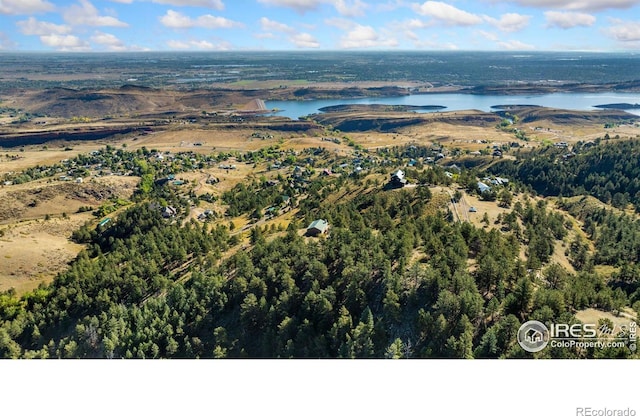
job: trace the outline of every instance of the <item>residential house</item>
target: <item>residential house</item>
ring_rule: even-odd
[[[491,187],[484,183],[479,181],[478,183],[477,181],[477,186],[480,192],[480,193],[489,192],[491,191]]]
[[[402,187],[407,184],[406,183],[405,173],[401,170],[397,170],[397,171],[391,174],[390,183],[392,186],[397,187]]]
[[[172,206],[168,206],[163,208],[162,207],[161,214],[163,218],[169,218],[173,217],[177,214],[177,210]]]
[[[329,225],[327,221],[323,219],[319,219],[314,221],[313,221],[306,230],[306,235],[309,236],[315,236],[325,234],[327,233]]]

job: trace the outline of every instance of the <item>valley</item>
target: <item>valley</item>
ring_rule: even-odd
[[[638,163],[640,117],[615,107],[592,112],[527,105],[505,105],[492,111],[443,109],[388,105],[343,105],[292,120],[266,108],[264,101],[327,97],[396,96],[421,85],[365,80],[347,87],[338,81],[300,85],[288,79],[265,81],[253,79],[250,84],[227,82],[223,88],[165,88],[143,85],[4,89],[1,94],[0,143],[0,357],[31,358],[197,358],[254,357],[525,358],[513,335],[523,320],[604,323],[636,320],[640,311],[639,246],[640,167]],[[534,354],[536,358],[635,358],[637,353],[627,348],[589,349],[548,348]]]

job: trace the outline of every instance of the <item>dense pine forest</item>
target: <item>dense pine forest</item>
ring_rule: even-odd
[[[395,190],[355,175],[332,176],[310,175],[296,182],[259,180],[245,181],[223,195],[227,218],[212,224],[186,219],[191,203],[182,190],[161,184],[154,169],[138,163],[143,180],[132,204],[106,225],[87,224],[72,235],[87,248],[54,281],[18,298],[12,290],[0,294],[0,358],[285,358],[289,357],[358,358],[582,358],[635,356],[628,348],[548,348],[532,355],[517,344],[516,333],[524,321],[577,323],[576,312],[589,307],[618,314],[625,308],[640,309],[638,270],[640,224],[636,216],[605,205],[587,210],[571,195],[591,194],[615,207],[638,202],[638,143],[617,140],[576,151],[577,155],[565,161],[553,147],[490,167],[493,172],[517,180],[512,186],[519,199],[492,227],[481,228],[455,219],[446,202],[431,192],[430,186],[469,182],[474,173],[464,171],[453,179],[441,167],[419,166],[406,171],[414,186]],[[254,224],[246,241],[227,219],[241,215],[257,220],[284,195],[293,198],[297,213],[288,226]],[[309,238],[302,233],[309,222],[321,218],[330,224],[329,234]],[[563,246],[575,272],[551,261],[558,244]],[[158,207],[175,206],[176,216],[164,219]],[[534,194],[563,195],[555,204]],[[604,265],[615,267],[615,272],[605,276],[599,268]],[[393,166],[378,168],[387,176]],[[242,156],[251,161],[258,155]]]

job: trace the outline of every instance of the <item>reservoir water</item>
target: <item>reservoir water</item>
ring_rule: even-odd
[[[413,105],[420,106],[429,105],[446,106],[444,110],[419,110],[419,112],[450,111],[457,111],[474,109],[488,112],[496,110],[491,106],[504,105],[532,105],[571,110],[588,110],[599,111],[594,105],[615,104],[620,103],[635,104],[640,103],[640,93],[622,93],[605,92],[601,93],[559,93],[535,95],[478,95],[455,93],[418,94],[405,96],[389,97],[374,97],[351,99],[327,99],[296,101],[266,101],[267,109],[278,109],[278,115],[295,119],[319,112],[322,107],[344,104],[373,104],[396,105]],[[636,108],[626,111],[640,116],[640,109]]]

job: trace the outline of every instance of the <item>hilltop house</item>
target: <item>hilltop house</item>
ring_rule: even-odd
[[[329,226],[327,221],[323,219],[319,219],[312,222],[306,230],[306,235],[309,236],[315,236],[319,235],[326,234],[328,230],[328,226]]]
[[[484,178],[485,181],[489,181],[492,184],[498,186],[504,186],[508,185],[509,181],[508,179],[499,177],[496,177],[492,179],[487,177],[488,178]]]
[[[390,180],[390,184],[395,187],[403,187],[407,183],[404,172],[401,170],[399,170],[391,174]]]
[[[481,194],[482,193],[491,191],[491,187],[486,184],[482,182],[477,182],[477,186]]]

